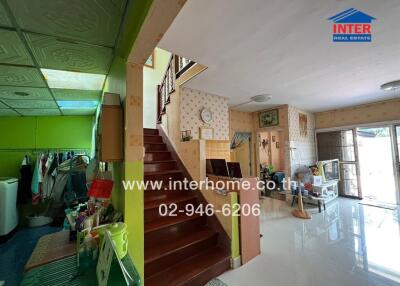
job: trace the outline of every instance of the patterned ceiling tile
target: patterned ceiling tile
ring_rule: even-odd
[[[14,0],[8,1],[20,27],[27,31],[31,31],[58,37],[61,35],[65,38],[106,46],[113,47],[117,38],[121,21],[124,13],[126,0],[69,0],[67,6],[65,0],[43,0],[37,1]]]
[[[40,73],[34,68],[26,67],[22,67],[8,66],[0,65],[0,85],[17,86],[43,87],[45,87],[45,83]]]
[[[54,116],[61,115],[59,110],[57,109],[18,109],[16,110],[24,116]]]
[[[43,109],[50,108],[58,108],[57,104],[53,101],[45,100],[14,100],[8,99],[2,101],[13,108],[38,108],[36,109],[43,108]]]
[[[0,45],[0,63],[12,64],[19,65],[34,65],[29,54],[24,45],[15,31],[12,31],[0,29],[0,36],[1,40]]]
[[[0,101],[0,109],[9,108],[8,106],[4,104]]]
[[[27,100],[25,99],[46,100],[52,100],[52,96],[47,88],[41,88],[21,87],[0,86],[0,99],[22,99]]]
[[[90,73],[107,74],[112,58],[112,49],[103,47],[62,41],[54,37],[29,33],[25,33],[28,42],[40,66],[44,68],[82,72]]]
[[[6,12],[3,6],[0,1],[0,24],[1,26],[10,27],[12,26],[11,22],[8,17]]]
[[[58,100],[100,100],[101,95],[101,91],[92,91],[78,90],[58,89],[52,89],[52,91],[57,101]]]
[[[96,109],[63,109],[62,111],[64,115],[94,115],[96,113]]]
[[[0,109],[0,116],[20,116],[19,114],[11,109]]]

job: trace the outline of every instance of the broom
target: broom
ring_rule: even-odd
[[[302,192],[300,187],[300,183],[299,182],[298,201],[298,209],[293,210],[292,213],[293,216],[296,217],[303,219],[311,219],[311,217],[310,213],[304,210],[302,198]]]

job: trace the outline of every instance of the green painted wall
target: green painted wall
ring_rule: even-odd
[[[126,94],[126,60],[120,57],[116,56],[113,61],[108,76],[107,76],[104,88],[104,92],[109,92],[119,94],[122,102],[125,98]],[[112,194],[112,202],[114,207],[120,211],[124,212],[124,195],[122,190],[123,168],[123,162],[117,162],[115,163],[111,163],[109,164],[112,170],[113,178],[114,182],[114,186]]]
[[[27,150],[17,150],[20,149],[66,149],[70,148],[79,149],[91,149],[92,141],[93,116],[53,116],[51,117],[0,117],[0,130],[2,135],[0,142],[0,176],[8,176],[19,177],[19,168],[24,155],[28,153]]]
[[[136,187],[132,190],[124,191],[125,197],[125,212],[124,217],[127,224],[128,238],[128,251],[133,260],[138,271],[143,281],[144,275],[144,194],[144,190]],[[144,166],[143,162],[139,161],[137,162],[125,162],[124,167],[124,177],[125,181],[143,181],[144,177]]]
[[[127,191],[123,190],[122,180],[143,180],[144,172],[143,162],[125,162],[110,163],[114,184],[112,195],[112,202],[114,207],[124,213],[124,221],[127,225],[128,231],[128,251],[143,281],[144,273],[144,213],[143,190],[138,189]],[[108,76],[107,77],[104,91],[109,92],[116,93],[120,95],[122,101],[124,101],[126,94],[126,63],[124,59],[116,57],[113,62]]]

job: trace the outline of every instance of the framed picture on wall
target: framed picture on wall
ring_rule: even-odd
[[[299,128],[300,136],[305,137],[307,137],[307,127],[308,121],[307,114],[299,113]]]
[[[279,111],[278,109],[274,109],[272,110],[264,111],[259,113],[259,124],[260,128],[262,128],[274,126],[279,125]]]
[[[155,55],[154,50],[152,53],[145,63],[144,66],[149,67],[154,69],[155,67]]]
[[[213,130],[214,132],[213,128],[207,127],[200,127],[200,134],[199,138],[205,140],[212,140],[213,138]]]

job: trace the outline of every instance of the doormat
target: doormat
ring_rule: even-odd
[[[361,202],[358,204],[363,205],[375,207],[391,210],[396,210],[397,208],[397,206],[392,204],[390,204],[379,202]]]
[[[228,285],[221,281],[222,280],[216,279],[214,279],[210,281],[204,286],[228,286]]]

